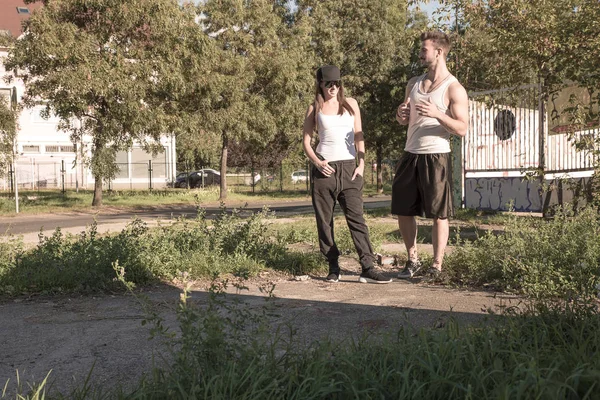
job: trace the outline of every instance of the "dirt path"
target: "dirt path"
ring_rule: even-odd
[[[91,383],[110,390],[118,385],[135,386],[143,374],[151,371],[153,364],[162,365],[169,357],[165,345],[159,339],[149,340],[149,325],[142,326],[145,314],[137,299],[129,294],[91,296],[60,296],[11,299],[0,299],[0,386],[10,379],[9,388],[14,388],[17,369],[22,381],[39,382],[51,371],[52,390],[68,393],[71,387],[80,387],[92,368]],[[326,337],[342,340],[368,333],[375,334],[394,331],[401,327],[436,329],[443,326],[450,317],[465,325],[485,320],[486,310],[511,300],[490,292],[468,291],[429,285],[415,280],[410,282],[396,280],[388,285],[358,284],[359,264],[354,258],[343,258],[341,262],[343,278],[338,284],[327,283],[319,275],[300,280],[274,273],[264,273],[249,283],[249,290],[238,296],[250,309],[259,311],[265,304],[265,294],[258,289],[269,282],[275,283],[272,323],[274,328],[281,325],[296,327],[298,344],[307,343]],[[143,293],[171,329],[177,331],[175,311],[180,294],[179,288],[165,285],[142,289]],[[403,254],[405,249],[398,243],[386,243],[381,247],[386,254]],[[199,285],[191,298],[200,305],[206,302],[206,285]],[[122,230],[126,222],[115,221],[102,227],[103,232]],[[398,268],[387,265],[382,268],[387,275],[395,278]],[[24,234],[24,242],[30,244],[37,242],[37,233]],[[431,245],[419,244],[420,252],[431,253]],[[73,233],[81,232],[82,226],[64,229]],[[395,219],[381,218],[379,222],[395,223]],[[424,222],[419,224],[427,236],[428,228]],[[276,221],[288,224],[294,220],[285,218]],[[237,297],[232,289],[232,299]]]
[[[135,385],[143,374],[150,371],[154,362],[162,364],[165,348],[158,339],[149,340],[149,328],[141,324],[145,317],[141,306],[132,295],[110,295],[74,297],[40,297],[32,299],[5,300],[0,306],[0,385],[10,379],[14,383],[17,369],[23,381],[41,381],[51,369],[52,389],[64,392],[75,385],[80,385],[93,366],[92,383],[106,388]],[[327,336],[341,340],[367,332],[378,333],[395,330],[401,326],[417,328],[439,328],[451,317],[464,324],[483,321],[487,314],[485,310],[507,301],[490,292],[467,291],[398,280],[386,285],[362,284],[357,282],[359,265],[352,259],[343,259],[342,264],[344,276],[339,284],[326,283],[321,277],[312,277],[304,281],[267,273],[249,284],[249,291],[239,296],[249,308],[259,310],[265,303],[265,296],[258,287],[267,282],[275,283],[275,292],[273,325],[290,324],[298,329],[298,343],[307,343]],[[175,309],[180,292],[176,287],[158,286],[143,291],[164,320],[166,325],[176,330]],[[191,296],[199,305],[206,301],[206,292],[199,287]],[[395,269],[386,266],[389,276],[395,276]]]

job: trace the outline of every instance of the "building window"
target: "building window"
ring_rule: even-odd
[[[17,7],[17,12],[20,14],[29,14],[30,12],[28,8],[26,7]]]
[[[23,153],[39,153],[40,151],[40,146],[38,145],[23,145]]]
[[[45,148],[46,153],[74,153],[76,148],[72,145],[46,145]]]
[[[119,179],[120,178],[129,178],[129,169],[128,156],[128,152],[124,151],[119,151],[116,153],[116,157],[115,161],[117,166],[119,170],[116,174],[115,178]]]
[[[153,169],[153,178],[166,178],[166,154],[164,151],[154,156],[151,154],[140,148],[132,148],[132,172],[133,178],[145,178],[149,176],[148,165],[148,161],[152,159]]]

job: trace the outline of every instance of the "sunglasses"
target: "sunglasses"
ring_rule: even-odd
[[[339,89],[341,86],[341,81],[325,81],[324,84],[325,87],[329,89],[330,88],[334,86],[338,87]]]

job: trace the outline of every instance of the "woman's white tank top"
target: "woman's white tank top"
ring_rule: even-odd
[[[446,78],[438,88],[429,93],[422,92],[422,82],[426,75],[422,75],[414,85],[409,95],[410,101],[410,112],[409,125],[406,144],[405,151],[416,154],[424,154],[447,153],[451,151],[449,139],[450,135],[437,119],[418,115],[415,105],[422,101],[428,100],[434,104],[442,113],[448,113],[448,108],[445,103],[444,98],[448,87],[457,80],[454,76],[450,75]]]
[[[328,161],[352,160],[356,158],[356,150],[354,140],[354,116],[345,111],[342,115],[327,115],[319,112],[317,118],[319,141],[316,152]]]

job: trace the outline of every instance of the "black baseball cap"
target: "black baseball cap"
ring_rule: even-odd
[[[338,67],[331,65],[324,65],[317,70],[316,77],[318,82],[325,81],[340,81],[341,77],[340,71]]]

